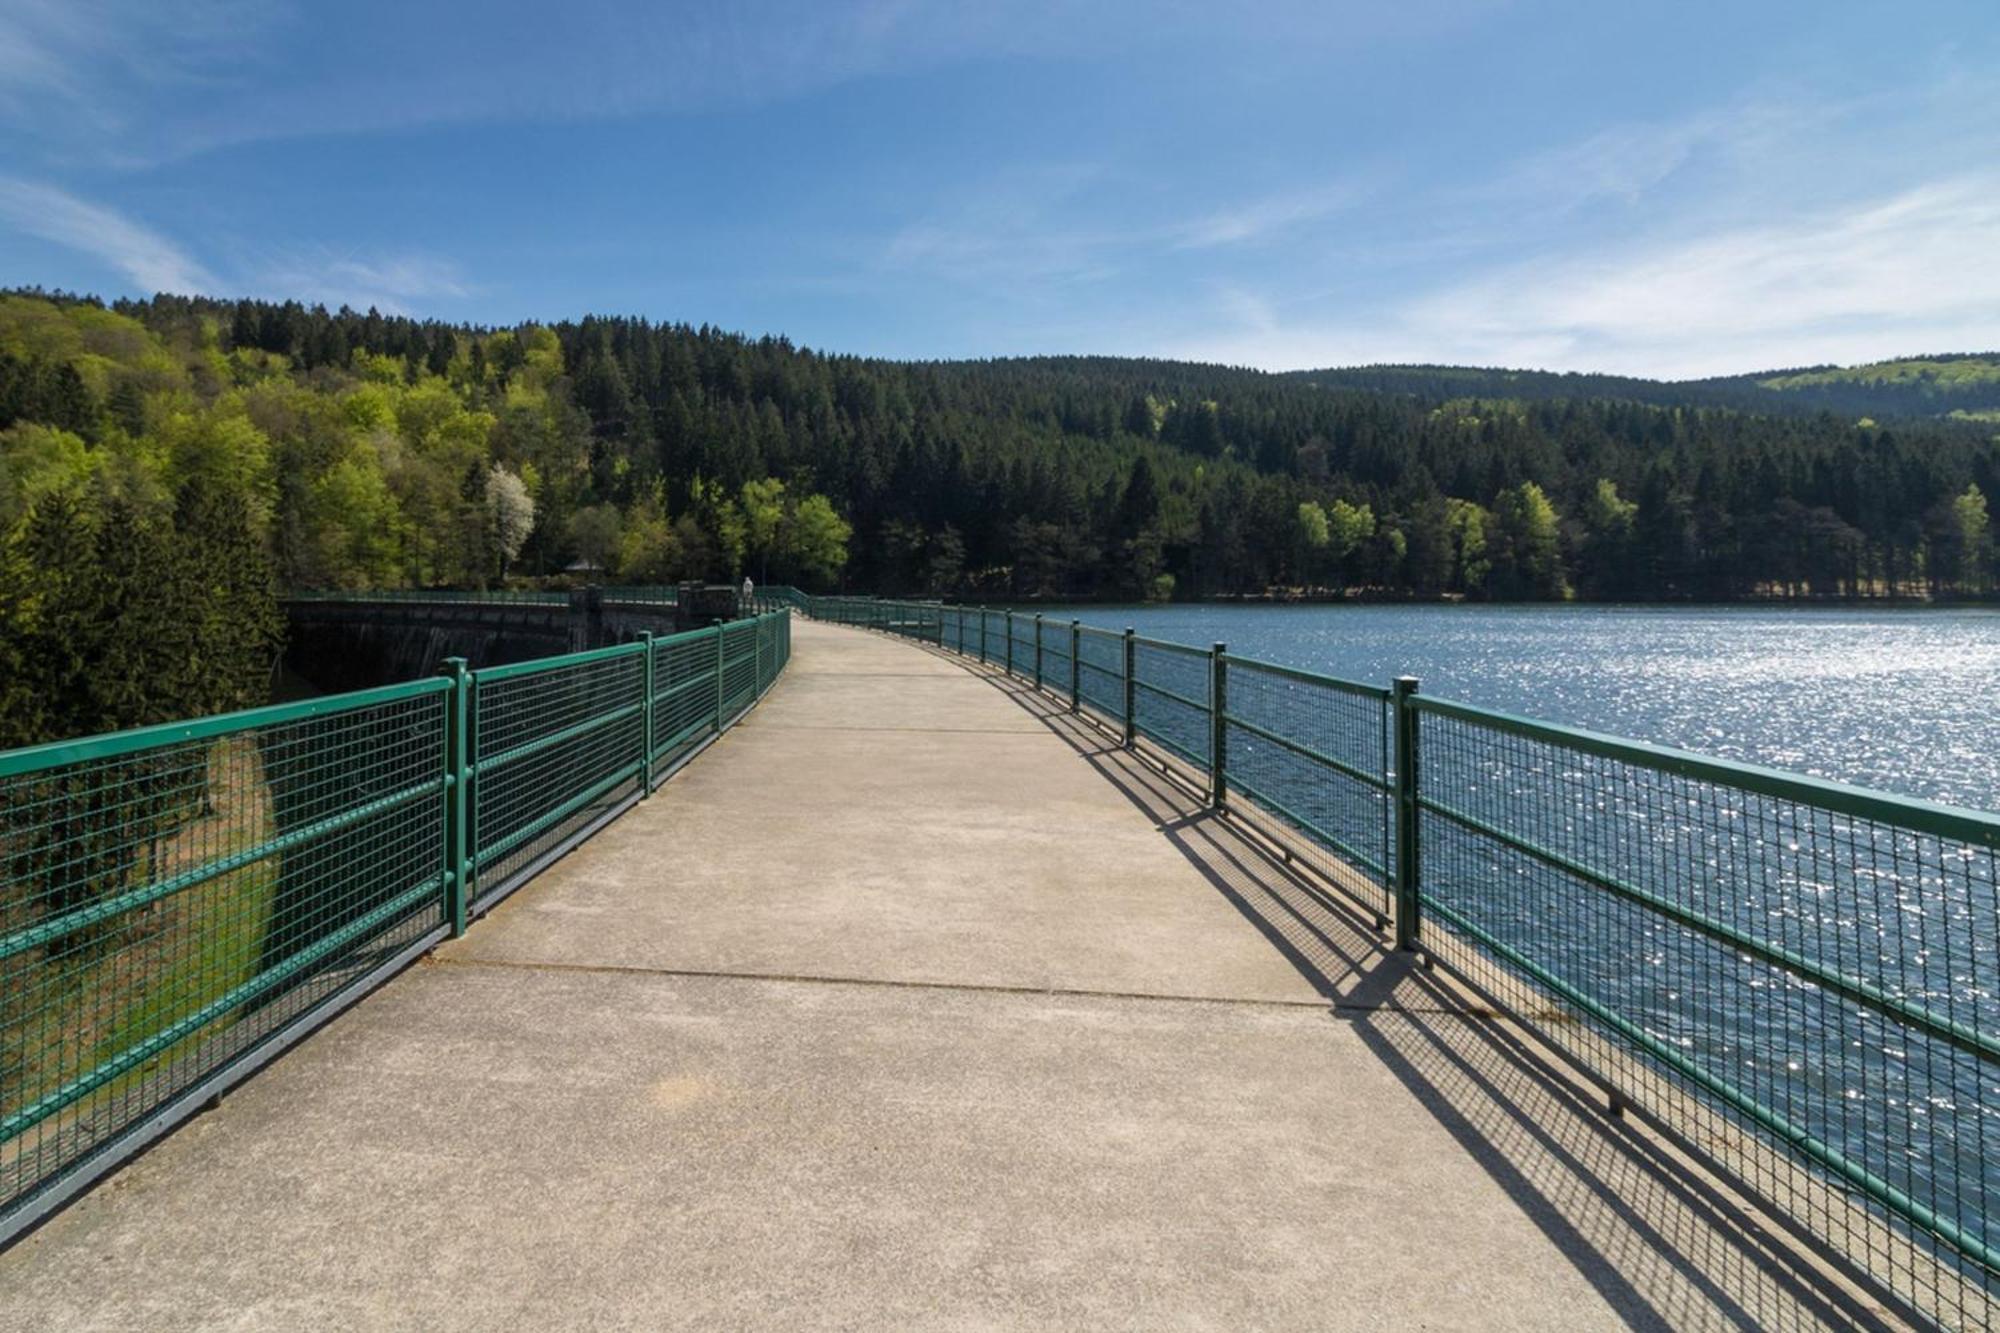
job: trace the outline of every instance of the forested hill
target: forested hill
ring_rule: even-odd
[[[637,581],[736,576],[981,599],[1245,594],[1616,599],[1983,594],[1995,583],[1987,500],[2000,491],[2000,424],[1960,415],[1744,410],[1739,402],[1810,402],[1812,394],[1929,392],[1944,374],[1814,372],[1677,386],[1603,377],[1396,367],[1295,375],[1112,357],[905,363],[832,355],[700,327],[600,318],[488,330],[289,304],[170,298],[114,305],[24,292],[0,298],[0,529],[17,552],[57,495],[106,523],[114,505],[167,529],[188,485],[236,498],[281,587],[477,585],[572,576]]]
[[[1825,412],[1884,420],[1909,417],[1967,416],[2000,420],[2000,353],[1919,357],[1845,368],[1826,366],[1684,381],[1662,381],[1610,375],[1418,365],[1388,365],[1296,372],[1294,378],[1323,387],[1445,398],[1460,396],[1533,400],[1593,398],[1623,400],[1667,407],[1718,407],[1763,414]]]

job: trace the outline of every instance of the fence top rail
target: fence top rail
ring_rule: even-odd
[[[508,590],[390,589],[386,590],[328,591],[294,591],[283,594],[278,600],[282,602],[343,602],[356,603],[379,602],[415,603],[446,602],[455,604],[484,602],[543,605],[568,605],[569,593],[560,591]]]
[[[82,737],[0,752],[0,778],[16,777],[78,763],[108,759],[183,743],[216,738],[240,732],[381,706],[450,689],[450,683],[441,676],[182,721],[168,722],[120,732]]]
[[[1419,711],[1665,773],[1890,825],[1926,835],[2000,851],[2000,814],[1941,804],[1766,767],[1712,758],[1691,752],[1540,721],[1416,693],[1408,701]]]
[[[667,648],[702,639],[713,639],[729,631],[737,631],[739,639],[744,631],[753,631],[759,623],[786,615],[782,610],[645,640],[640,640],[589,650],[482,668],[472,673],[479,681],[500,680],[583,665],[624,656],[644,654],[649,644],[655,649]]]
[[[1392,691],[1387,688],[1269,662],[1264,660],[1225,653],[1222,658],[1228,666],[1272,675],[1306,684],[1326,687],[1358,696],[1381,701],[1392,699]]]
[[[642,640],[595,649],[481,668],[471,673],[477,682],[489,682],[585,665],[600,661],[643,654],[647,646]]]
[[[1135,635],[1133,641],[1138,647],[1162,650],[1192,657],[1207,659],[1213,650],[1206,648],[1200,648],[1172,641],[1151,638]]]

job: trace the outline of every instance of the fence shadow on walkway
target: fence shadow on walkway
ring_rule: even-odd
[[[1287,865],[1266,840],[1208,810],[1200,794],[1047,694],[946,653],[1006,693],[1116,788],[1328,1001],[1335,1020],[1350,1025],[1373,1053],[1508,1194],[1633,1328],[1793,1328],[1906,1327],[1698,1168],[1641,1128],[1606,1112],[1599,1094],[1539,1049],[1530,1031],[1485,1007],[1470,992],[1394,951],[1372,906]],[[1423,1255],[1383,1254],[1382,1263],[1406,1266],[1413,1288],[1424,1282]]]

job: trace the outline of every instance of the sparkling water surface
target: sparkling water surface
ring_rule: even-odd
[[[2000,610],[1912,609],[1673,608],[1613,606],[1194,606],[1043,608],[1045,620],[1091,624],[1189,644],[1227,643],[1231,652],[1370,683],[1415,674],[1424,692],[1545,720],[1980,809],[2000,809]]]

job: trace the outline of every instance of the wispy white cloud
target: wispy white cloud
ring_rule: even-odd
[[[83,200],[54,186],[0,176],[0,218],[16,230],[64,245],[102,260],[144,291],[194,294],[216,292],[219,285],[206,268],[165,236],[118,212]]]
[[[1922,351],[2000,348],[2000,186],[2000,175],[1974,174],[1943,179],[1848,206],[1684,238],[1613,244],[1521,262],[1378,308],[1371,317],[1333,321],[1263,309],[1247,317],[1240,299],[1216,310],[1225,332],[1185,340],[1174,352],[1273,368],[1297,368],[1374,361],[1439,361],[1613,371],[1671,377],[1728,373],[1816,362],[1854,362]]]
[[[1764,94],[1672,119],[1611,124],[1577,141],[1531,154],[1492,177],[1457,190],[1458,199],[1476,205],[1501,205],[1517,215],[1524,208],[1540,213],[1562,213],[1597,202],[1638,205],[1689,172],[1706,167],[1720,173],[1764,171],[1791,152],[1798,141],[1866,108],[1861,99],[1829,100],[1797,95]]]
[[[456,263],[444,258],[417,254],[365,257],[318,247],[265,258],[248,264],[244,289],[279,299],[294,299],[335,308],[344,305],[359,309],[375,308],[390,314],[419,313],[438,302],[461,300],[473,292]]]
[[[981,6],[954,0],[694,0],[651,6],[623,0],[566,0],[557,14],[542,0],[487,0],[473,22],[458,7],[359,0],[336,6],[289,0],[9,0],[0,14],[0,116],[59,132],[61,157],[153,165],[236,144],[313,136],[492,123],[542,123],[776,104],[874,76],[909,76],[974,62],[1015,59],[1080,62],[1140,61],[1195,49],[1214,61],[1233,42],[1267,65],[1276,49],[1299,63],[1417,40],[1476,21],[1507,0],[1406,0],[1398,5],[1270,0],[1251,25],[1220,21],[1212,6],[1189,0],[1132,5],[1036,0]],[[161,85],[193,82],[204,88],[200,99],[161,98]],[[65,101],[69,114],[59,126],[45,112],[51,96]]]
[[[1349,209],[1367,196],[1359,182],[1343,180],[1311,189],[1283,192],[1252,199],[1204,216],[1193,218],[1168,229],[1177,233],[1174,243],[1178,249],[1199,249],[1264,241],[1291,233],[1308,224],[1322,222]]]
[[[1224,210],[1179,217],[1142,211],[1130,182],[1096,165],[1068,164],[1005,172],[961,192],[894,232],[881,260],[888,269],[930,273],[957,282],[1002,284],[1091,282],[1107,279],[1164,254],[1267,243],[1343,212],[1365,194],[1359,183],[1343,180],[1317,187],[1248,198]],[[1141,215],[1122,222],[1117,214],[1137,211]]]
[[[1044,284],[1096,280],[1112,275],[1121,255],[1129,255],[1136,237],[1116,226],[1078,224],[1071,216],[1091,211],[1080,204],[1103,182],[1103,170],[1093,163],[1057,163],[996,173],[968,187],[957,189],[890,234],[877,262],[884,270],[926,275],[955,283],[1010,287],[1014,296],[1024,295],[1018,284]]]
[[[454,261],[425,254],[370,255],[321,247],[300,247],[281,252],[237,255],[218,272],[161,232],[132,217],[49,184],[0,175],[0,227],[60,244],[99,260],[144,293],[227,296],[247,294],[363,309],[372,306],[389,313],[407,313],[423,304],[463,299],[473,291]]]
[[[945,0],[873,0],[833,5],[814,0],[699,0],[663,6],[634,6],[626,0],[568,0],[557,23],[542,0],[489,0],[474,23],[452,7],[369,3],[316,7],[292,0],[10,0],[0,12],[0,119],[35,127],[49,140],[50,155],[124,165],[154,165],[228,146],[279,139],[485,123],[542,123],[775,103],[875,74],[917,72],[957,60],[1050,52],[1069,42],[1109,43],[1111,23],[1059,0],[1037,0],[1002,11]],[[161,96],[163,89],[199,85],[200,98]]]
[[[117,141],[141,125],[149,136],[174,117],[148,105],[149,97],[163,90],[198,88],[211,95],[242,80],[253,64],[248,59],[284,14],[280,0],[180,0],[170,5],[119,0],[10,0],[0,11],[0,119],[33,125],[50,144],[69,148],[89,142],[113,158],[127,151]]]

